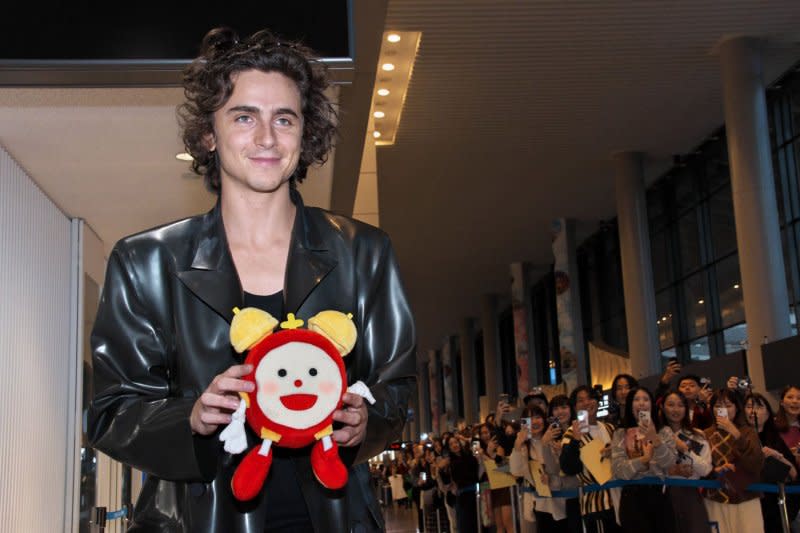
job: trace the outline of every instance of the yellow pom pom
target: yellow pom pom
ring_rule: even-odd
[[[237,308],[234,309],[234,317],[231,323],[230,332],[230,341],[237,353],[242,353],[273,332],[279,322],[267,312],[256,308],[249,307],[240,310]]]
[[[352,320],[352,314],[345,314],[338,311],[331,310],[327,310],[319,313],[308,320],[308,329],[317,332],[329,339],[343,356],[349,353],[353,348],[357,339],[357,333],[356,328]]]

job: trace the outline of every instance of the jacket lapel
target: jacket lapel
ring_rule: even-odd
[[[284,294],[285,312],[297,313],[302,305],[311,293],[337,264],[336,260],[330,256],[326,246],[322,240],[318,229],[304,207],[302,200],[298,192],[292,189],[290,193],[293,201],[296,206],[296,213],[286,270],[284,286]]]
[[[190,269],[176,273],[178,278],[199,298],[229,322],[233,319],[233,307],[242,307],[244,298],[243,292],[227,242],[219,202],[205,217],[203,226],[197,237],[197,244]],[[311,293],[338,263],[331,257],[314,222],[308,215],[298,191],[291,190],[291,198],[297,207],[287,263],[284,286],[285,313],[296,313]]]
[[[196,247],[190,270],[182,271],[177,273],[178,278],[200,299],[213,309],[228,322],[232,321],[234,307],[241,307],[243,303],[243,292],[228,246],[222,220],[219,201],[215,208],[205,216],[204,224],[196,237]]]

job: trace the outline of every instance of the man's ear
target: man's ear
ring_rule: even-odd
[[[206,148],[211,152],[216,151],[216,141],[215,136],[213,132],[210,132],[204,135],[203,141]]]

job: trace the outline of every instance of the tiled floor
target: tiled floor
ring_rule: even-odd
[[[417,530],[417,518],[416,509],[412,507],[411,509],[399,508],[395,506],[390,506],[383,509],[386,525],[386,533],[415,533]]]

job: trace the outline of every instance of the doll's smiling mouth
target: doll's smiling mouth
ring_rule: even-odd
[[[306,410],[312,407],[317,402],[318,396],[311,394],[292,394],[279,397],[281,402],[287,409],[298,411]]]

